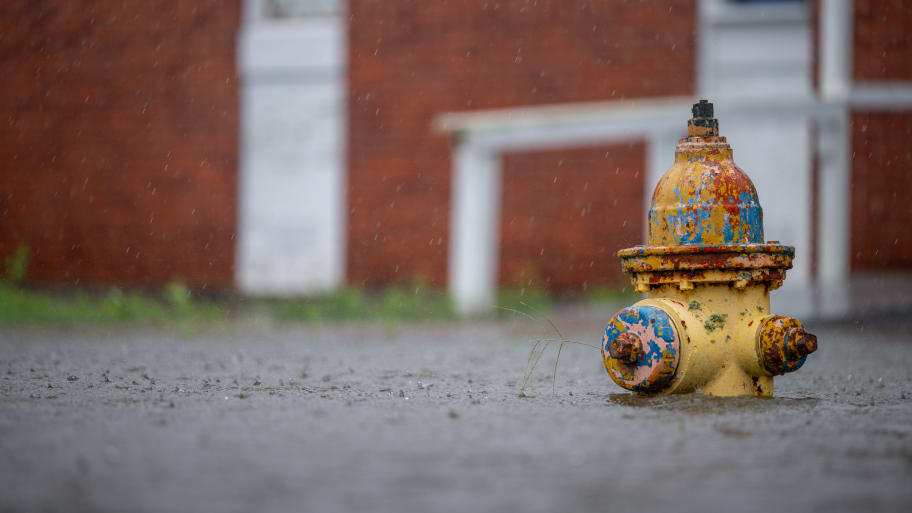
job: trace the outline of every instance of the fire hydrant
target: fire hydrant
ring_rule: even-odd
[[[688,134],[676,147],[674,164],[658,182],[648,216],[648,245],[619,250],[623,270],[631,275],[636,292],[647,293],[649,297],[616,313],[606,327],[602,347],[604,365],[614,381],[622,387],[644,395],[695,392],[718,396],[773,396],[773,376],[797,370],[817,347],[817,340],[797,319],[770,314],[769,292],[781,286],[794,256],[794,248],[774,241],[764,242],[762,212],[755,187],[747,175],[735,165],[727,139],[718,135],[718,121],[713,118],[713,105],[704,99],[692,107],[693,118],[688,122]]]

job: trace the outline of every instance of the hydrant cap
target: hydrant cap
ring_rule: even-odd
[[[657,246],[747,244],[764,243],[762,213],[755,187],[748,176],[732,161],[732,151],[724,138],[716,135],[702,136],[692,135],[681,140],[676,150],[674,166],[660,179],[653,193],[649,219],[648,245]],[[704,101],[693,106],[694,118],[690,120],[690,128],[713,130],[717,131],[717,120],[701,116],[712,116],[712,104]]]
[[[623,309],[614,316],[606,327],[602,343],[603,362],[608,372],[617,384],[629,390],[645,393],[654,393],[665,389],[671,382],[677,369],[681,354],[681,342],[675,324],[666,312],[654,306],[638,305]]]

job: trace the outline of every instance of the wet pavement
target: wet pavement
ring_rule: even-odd
[[[187,335],[164,331],[8,329],[0,333],[0,511],[361,511],[382,512],[449,511],[911,511],[912,498],[912,321],[902,318],[813,326],[821,346],[801,371],[776,379],[776,399],[716,399],[694,395],[644,399],[621,392],[607,377],[595,348],[565,346],[552,396],[553,351],[549,349],[535,372],[532,391],[519,393],[531,339],[550,335],[544,325],[525,320],[426,325],[236,326]],[[571,337],[598,344],[602,323],[614,312],[557,313],[555,321]]]

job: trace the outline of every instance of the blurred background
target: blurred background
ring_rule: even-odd
[[[651,190],[669,165],[696,98],[710,99],[739,164],[755,182],[764,211],[766,238],[796,246],[797,259],[773,305],[796,315],[841,316],[854,309],[899,308],[910,299],[912,260],[912,171],[912,6],[908,2],[679,0],[647,2],[327,0],[71,1],[13,0],[0,7],[0,251],[8,290],[165,290],[173,304],[181,305],[185,295],[307,298],[414,286],[447,293],[455,313],[485,312],[504,291],[568,298],[623,292],[628,285],[615,255],[619,249],[643,243]],[[20,292],[15,307],[32,313],[50,308],[45,301],[23,306]]]

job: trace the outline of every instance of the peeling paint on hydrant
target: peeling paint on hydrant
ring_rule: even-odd
[[[713,118],[713,105],[703,100],[693,106],[693,117],[688,124],[688,136],[681,140],[675,151],[675,162],[656,185],[649,214],[647,245],[621,250],[618,254],[637,291],[648,294],[648,298],[618,312],[606,326],[602,344],[603,362],[614,382],[637,393],[656,394],[695,392],[721,396],[773,396],[773,376],[797,370],[817,347],[817,337],[806,332],[799,320],[770,314],[769,293],[781,286],[794,256],[794,248],[774,241],[764,242],[762,211],[755,187],[747,175],[733,163],[731,146],[718,133],[718,121]]]

